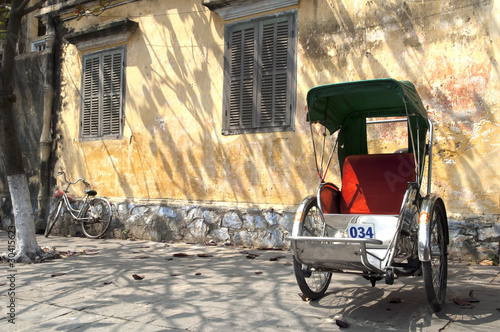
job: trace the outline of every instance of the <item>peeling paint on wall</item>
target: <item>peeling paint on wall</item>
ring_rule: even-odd
[[[500,101],[500,72],[496,58],[500,52],[499,1],[333,1],[329,0],[301,1],[298,7],[298,54],[296,132],[222,136],[222,107],[224,23],[217,14],[211,12],[197,0],[181,1],[161,1],[163,12],[158,11],[160,0],[134,3],[112,9],[113,16],[64,22],[68,29],[78,30],[87,25],[122,16],[128,16],[139,23],[139,29],[127,43],[127,81],[124,136],[122,140],[78,142],[78,126],[81,53],[72,45],[65,45],[62,78],[60,121],[57,125],[60,137],[57,166],[65,169],[73,179],[84,175],[102,194],[115,198],[215,202],[234,204],[281,206],[290,211],[317,188],[317,179],[308,127],[305,121],[305,100],[307,91],[317,85],[337,82],[388,77],[413,81],[435,123],[434,190],[444,198],[449,213],[464,217],[500,213],[498,189],[500,185],[498,144],[499,130],[497,115]],[[379,147],[382,151],[395,151],[404,143],[401,136]]]

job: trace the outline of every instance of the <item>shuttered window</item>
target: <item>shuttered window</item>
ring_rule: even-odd
[[[225,44],[223,122],[223,135],[259,132],[289,131],[294,129],[294,122],[296,91],[296,10],[278,16],[266,17],[244,22],[227,25],[225,32]]]
[[[82,84],[82,103],[80,121],[80,139],[84,140],[107,139],[114,139],[122,137],[123,119],[124,75],[125,47],[121,47],[85,55],[83,57]]]

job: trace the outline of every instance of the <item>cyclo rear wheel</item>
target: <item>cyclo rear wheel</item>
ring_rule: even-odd
[[[110,225],[112,217],[111,206],[109,202],[103,198],[99,197],[91,200],[85,208],[81,222],[82,229],[85,235],[89,238],[98,238],[102,236],[106,232]]]
[[[331,272],[325,272],[317,271],[310,267],[299,263],[294,256],[293,258],[294,270],[297,282],[305,298],[313,300],[321,298],[325,293],[331,280],[332,274]],[[304,210],[304,212],[300,221],[299,234],[295,234],[293,235],[306,236],[313,236],[317,237],[324,236],[323,232],[324,224],[321,212],[318,207],[316,198],[311,197]]]
[[[430,228],[429,235],[429,241],[431,252],[431,262],[422,262],[424,282],[428,301],[431,308],[436,312],[440,311],[444,308],[446,295],[447,281],[447,247],[445,235],[445,227],[447,227],[447,219],[444,204],[441,200],[437,200],[432,208],[431,214],[429,217]]]
[[[48,217],[46,227],[44,234],[45,237],[48,237],[50,233],[57,221],[61,213],[63,202],[64,204],[63,199],[59,200],[56,206]]]

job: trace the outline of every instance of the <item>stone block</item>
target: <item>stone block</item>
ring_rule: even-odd
[[[477,234],[478,232],[478,240],[481,242],[499,242],[500,240],[500,225],[498,224],[490,224],[486,226],[479,228]]]
[[[222,219],[222,212],[218,212],[211,210],[207,210],[203,211],[203,216],[206,223],[210,225],[219,225]]]
[[[203,220],[204,219],[204,215],[202,209],[198,207],[193,207],[195,208],[191,208],[187,213],[187,217],[186,218],[188,222],[199,219]]]
[[[208,227],[203,220],[204,219],[197,219],[187,225],[187,229],[190,235],[192,235],[193,239],[197,241],[201,241],[205,240],[207,235],[209,231]]]
[[[233,237],[233,243],[238,246],[249,247],[253,246],[255,241],[251,233],[247,231],[242,231],[235,233]]]
[[[278,216],[274,210],[272,209],[265,211],[265,218],[267,221],[269,225],[274,225],[278,224]]]
[[[242,227],[242,221],[238,214],[236,212],[232,211],[233,212],[226,213],[223,218],[222,222],[222,226],[225,227],[235,229],[241,229]]]
[[[290,234],[291,234],[293,228],[294,218],[294,213],[284,213],[280,220],[279,224],[280,224],[282,229]]]
[[[214,241],[219,242],[224,242],[222,243],[230,242],[230,235],[228,231],[228,228],[224,227],[220,227],[222,228],[218,228],[211,231],[209,235],[211,236]]]

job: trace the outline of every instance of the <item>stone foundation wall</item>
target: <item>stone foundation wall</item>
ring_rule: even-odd
[[[230,244],[242,247],[269,248],[289,248],[289,243],[285,238],[292,232],[294,212],[282,211],[270,209],[236,209],[232,208],[191,205],[153,204],[141,204],[126,202],[113,204],[114,214],[111,226],[107,233],[109,237],[126,239],[130,238],[153,241],[214,242],[220,244]],[[466,261],[480,261],[499,254],[500,230],[500,216],[496,216],[469,218],[461,220],[460,216],[451,215],[448,221],[449,226],[450,242],[449,248],[450,258]],[[80,226],[70,222],[70,218],[66,214],[66,219],[54,228],[53,233],[63,235],[77,235],[81,234]]]
[[[114,216],[107,234],[114,238],[130,238],[154,241],[214,242],[220,244],[230,244],[243,247],[270,248],[287,248],[289,243],[285,239],[291,232],[295,213],[270,209],[239,209],[219,207],[208,207],[193,205],[141,204],[123,202],[113,204]],[[79,226],[72,223],[67,214],[62,223],[58,224],[52,232],[63,236],[81,234]]]

